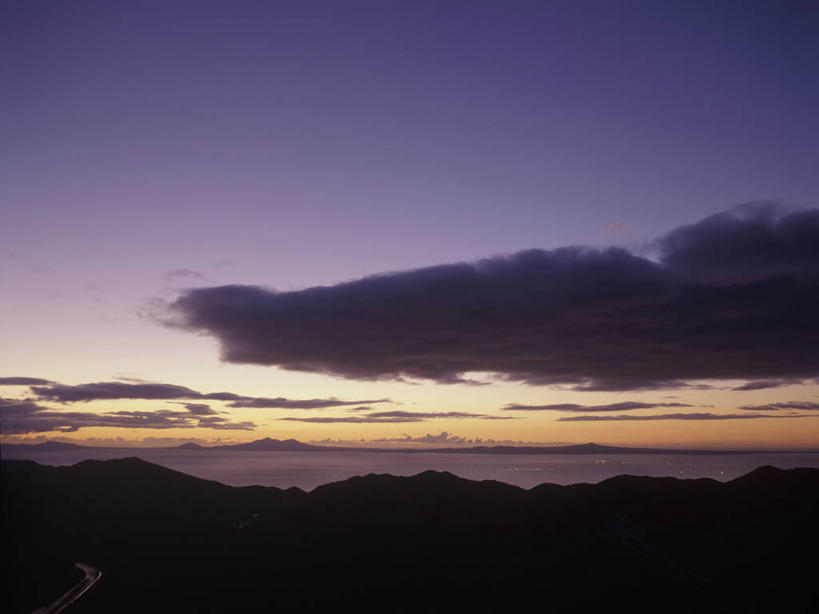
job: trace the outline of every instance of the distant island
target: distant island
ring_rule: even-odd
[[[781,450],[730,450],[621,447],[590,443],[560,446],[513,446],[509,445],[429,448],[389,448],[315,445],[302,442],[293,439],[281,440],[268,437],[250,442],[235,444],[204,446],[191,442],[164,448],[202,452],[217,451],[262,451],[325,452],[411,453],[415,454],[432,453],[465,454],[578,455],[614,454],[634,455],[642,454],[719,455],[775,453]],[[88,446],[56,441],[48,441],[36,444],[16,444],[2,443],[2,447],[10,450],[27,451],[60,451],[74,449],[138,450],[147,448]],[[159,446],[146,449],[164,449]]]

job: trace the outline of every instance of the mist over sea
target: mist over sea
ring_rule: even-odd
[[[620,474],[685,478],[711,478],[721,481],[731,480],[765,464],[784,469],[800,467],[819,468],[819,452],[719,454],[576,454],[570,455],[377,452],[310,452],[153,449],[90,448],[46,451],[3,450],[3,459],[28,459],[47,465],[70,465],[88,459],[104,460],[132,456],[194,476],[234,486],[257,485],[310,490],[320,485],[370,473],[386,473],[399,476],[409,476],[428,470],[447,471],[470,480],[496,480],[527,488],[546,482],[560,484],[595,483]]]

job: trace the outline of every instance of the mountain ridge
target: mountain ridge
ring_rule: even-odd
[[[738,450],[628,447],[602,445],[593,442],[560,446],[512,446],[508,445],[428,448],[386,448],[330,446],[310,444],[293,439],[281,440],[268,437],[262,439],[236,444],[226,444],[207,446],[191,442],[174,446],[141,448],[137,447],[91,446],[57,441],[29,444],[0,443],[3,448],[18,450],[50,451],[76,449],[137,450],[144,449],[174,449],[204,452],[215,451],[277,451],[322,452],[400,453],[421,454],[427,453],[466,454],[566,454],[570,455],[599,454],[663,454],[708,455],[761,454],[783,452],[782,450]],[[810,453],[818,452],[814,450],[799,450],[799,452]]]
[[[779,469],[764,466],[730,482],[621,475],[597,484],[554,485],[546,483],[529,490],[499,482],[467,480],[446,472],[428,471],[407,477],[373,473],[323,485],[311,490],[225,486],[133,457],[56,467],[30,461],[2,460],[2,543],[14,556],[4,558],[8,611],[30,612],[65,591],[65,571],[80,559],[102,570],[104,579],[83,599],[85,612],[144,612],[162,594],[162,609],[180,611],[268,610],[322,612],[340,604],[364,612],[383,612],[386,602],[397,612],[516,611],[543,597],[558,611],[594,611],[621,605],[632,612],[656,612],[658,602],[666,612],[782,611],[809,612],[819,597],[812,570],[795,554],[819,547],[815,518],[819,508],[819,469]],[[173,569],[173,575],[152,572],[158,568]]]

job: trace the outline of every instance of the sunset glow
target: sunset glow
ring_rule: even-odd
[[[249,3],[238,11],[228,3],[101,3],[8,3],[0,35],[5,52],[0,157],[0,385],[2,442],[65,441],[136,446],[245,442],[266,437],[374,446],[585,443],[698,448],[819,448],[819,247],[815,43],[798,11],[771,3],[772,16],[698,3],[487,3],[410,3],[344,3]]]

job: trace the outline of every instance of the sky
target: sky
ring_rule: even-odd
[[[364,444],[597,443],[697,447],[819,447],[819,122],[818,9],[815,2],[420,1],[324,2],[52,2],[3,0],[0,15],[0,425],[4,442],[52,439],[130,445],[248,441],[265,437]]]

